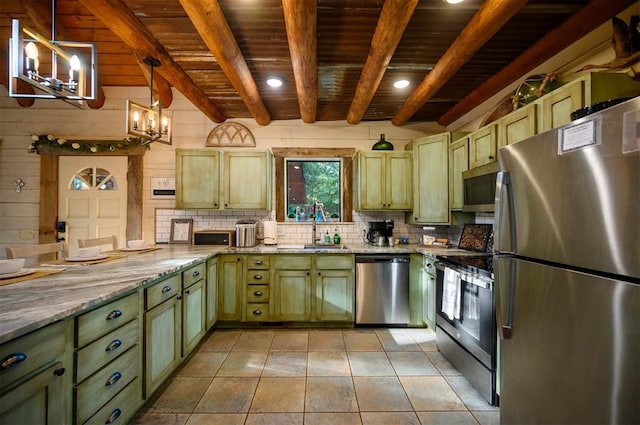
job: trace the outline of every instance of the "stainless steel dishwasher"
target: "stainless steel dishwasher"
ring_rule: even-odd
[[[410,259],[409,255],[371,254],[373,255],[359,255],[355,256],[356,268],[356,324],[408,325],[409,321],[409,265]]]

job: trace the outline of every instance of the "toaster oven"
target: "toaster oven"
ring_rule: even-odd
[[[203,245],[226,246],[233,246],[235,239],[235,230],[201,230],[194,232],[193,245]]]

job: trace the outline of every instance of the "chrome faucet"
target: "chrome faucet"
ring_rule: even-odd
[[[316,222],[315,217],[312,220],[312,243],[310,244],[314,245],[321,240],[317,236]]]

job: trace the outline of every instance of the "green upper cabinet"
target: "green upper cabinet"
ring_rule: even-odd
[[[191,149],[178,149],[176,151],[176,208],[181,209],[195,208],[214,209],[219,209],[220,195],[219,185],[220,177],[220,152],[215,150]]]
[[[471,169],[497,161],[497,133],[495,124],[490,124],[473,132],[468,135],[469,145],[469,168]]]
[[[406,213],[406,222],[413,224],[446,224],[450,223],[449,200],[449,186],[448,169],[450,133],[444,133],[422,138],[413,141],[404,148],[412,150],[413,156],[413,210]]]
[[[449,192],[450,210],[461,210],[463,206],[463,195],[462,172],[469,170],[469,154],[468,149],[469,141],[468,137],[464,137],[450,144],[449,165]]]
[[[223,155],[223,190],[224,202],[223,209],[256,209],[271,210],[272,155],[269,151],[251,150],[249,151],[225,151]]]
[[[236,150],[232,151],[209,149],[178,149],[176,151],[176,208],[187,209],[195,208],[206,209],[254,209],[267,210],[271,208],[272,156],[270,151],[260,150]]]
[[[524,140],[537,134],[537,127],[538,113],[539,104],[531,103],[503,117],[498,120],[498,148]]]
[[[356,209],[361,210],[410,210],[412,205],[412,157],[411,152],[390,152],[364,151],[357,154],[356,169]]]

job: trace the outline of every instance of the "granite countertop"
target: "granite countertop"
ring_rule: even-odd
[[[0,286],[0,344],[60,320],[70,317],[110,299],[134,290],[164,275],[168,275],[217,254],[254,254],[303,253],[307,254],[322,253],[330,254],[339,253],[385,253],[406,254],[415,253],[437,255],[446,253],[467,254],[476,254],[465,250],[427,247],[416,245],[397,245],[393,247],[376,247],[364,244],[353,244],[339,250],[314,250],[294,248],[284,249],[273,246],[260,245],[255,247],[245,248],[180,245],[160,245],[162,249],[146,253],[129,255],[119,259],[99,264],[83,266],[78,265],[66,266],[65,270],[59,273],[18,283]]]

